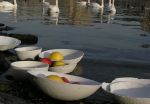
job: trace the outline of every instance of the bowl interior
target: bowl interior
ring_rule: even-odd
[[[44,78],[49,75],[57,75],[61,77],[65,77],[65,78],[69,79],[70,82],[79,82],[81,86],[82,85],[100,85],[100,83],[96,81],[84,78],[76,76],[65,74],[52,72],[40,71],[28,71],[28,73],[38,78],[39,77],[43,77]]]
[[[22,42],[21,41],[15,38],[3,36],[0,36],[0,45],[10,45],[10,46],[14,45],[18,45]]]
[[[48,67],[48,64],[42,63],[43,62],[29,61],[19,61],[11,63],[11,66],[14,68],[39,68]]]
[[[72,64],[68,63],[70,64],[66,64],[63,66],[59,66],[49,67],[50,71],[54,72],[63,73],[68,73],[72,72],[75,68],[77,64]]]
[[[112,82],[112,83],[116,82],[125,81],[138,81],[138,78],[128,77],[121,77],[119,78],[115,78]]]
[[[67,68],[71,66],[76,66],[78,64],[74,63],[65,63],[65,65],[61,66],[52,66],[49,68],[53,68],[57,69],[62,68]]]
[[[150,92],[150,83],[146,82],[147,83],[142,83],[135,81],[136,82],[131,81],[133,82],[127,82],[123,81],[125,82],[119,82],[111,83],[110,85],[111,93],[118,94],[124,96],[134,97],[145,98],[150,98],[150,93],[146,93],[149,92]]]
[[[40,54],[39,57],[42,58],[49,57],[49,55],[53,52],[58,51],[56,52],[61,52],[63,54],[64,58],[64,60],[69,60],[77,58],[83,56],[84,54],[82,51],[70,49],[54,49],[46,51],[45,51]]]

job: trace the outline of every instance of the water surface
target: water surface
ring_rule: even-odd
[[[51,14],[47,12],[47,9],[42,6],[40,0],[18,0],[18,8],[12,12],[3,12],[1,9],[0,16],[0,22],[5,23],[10,26],[16,27],[14,31],[9,31],[16,33],[29,33],[37,35],[39,37],[39,41],[37,45],[41,46],[44,50],[56,48],[70,48],[84,50],[86,58],[98,59],[119,60],[142,61],[150,61],[150,56],[149,52],[150,52],[149,46],[150,42],[150,36],[149,32],[144,31],[140,21],[142,20],[145,12],[146,11],[141,9],[140,1],[137,1],[136,5],[133,3],[135,5],[133,9],[129,7],[131,3],[127,5],[124,1],[115,1],[115,6],[118,12],[113,16],[109,13],[107,13],[105,9],[103,14],[96,12],[91,12],[89,8],[80,7],[76,4],[75,0],[69,0],[59,1],[60,14]],[[52,4],[54,4],[54,0],[48,1]],[[105,5],[107,2],[105,0]]]

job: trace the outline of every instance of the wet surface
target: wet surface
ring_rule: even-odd
[[[127,77],[150,78],[149,62],[150,60],[150,43],[149,30],[150,24],[149,9],[143,10],[143,5],[148,8],[148,2],[146,0],[134,2],[133,0],[127,2],[123,0],[122,2],[118,0],[115,1],[116,10],[117,10],[116,14],[113,16],[104,10],[103,14],[91,11],[89,8],[79,7],[76,4],[75,0],[59,0],[59,5],[60,11],[59,15],[47,13],[47,11],[41,4],[41,0],[17,0],[18,6],[17,10],[6,11],[0,10],[0,23],[5,23],[0,25],[1,32],[5,32],[4,25],[9,26],[14,28],[10,29],[9,27],[7,33],[34,34],[38,37],[38,41],[37,45],[41,47],[45,50],[57,48],[69,48],[78,49],[84,51],[85,55],[82,61],[78,65],[76,69],[72,74],[92,79],[101,82],[109,82],[117,77]],[[0,84],[0,91],[4,92],[11,95],[19,97],[25,100],[34,104],[47,104],[51,103],[80,104],[84,103],[91,104],[113,104],[113,100],[108,96],[100,89],[92,96],[87,98],[80,101],[70,102],[64,102],[53,99],[46,95],[36,88],[28,81],[15,81],[11,75],[7,75],[5,78],[13,83],[6,83]],[[15,57],[11,56],[8,60],[12,61]],[[55,0],[46,0],[53,4]],[[106,0],[105,3],[109,3]]]

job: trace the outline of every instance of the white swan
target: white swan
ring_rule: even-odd
[[[44,7],[49,7],[50,3],[45,1],[45,0],[42,1]]]
[[[0,2],[0,8],[12,8],[17,7],[17,3],[16,0],[14,0],[14,3],[12,3],[5,1]]]
[[[98,14],[98,13],[103,14],[104,2],[104,0],[101,0],[101,5],[98,3],[94,2],[90,3],[90,8],[92,12]]]
[[[55,5],[49,5],[49,9],[52,14],[52,12],[55,13],[59,13],[59,11],[58,0],[56,0]]]
[[[78,5],[82,7],[86,7],[90,5],[90,0],[86,0],[88,1],[78,1],[77,4]]]
[[[59,17],[59,13],[53,12],[49,12],[49,10],[47,8],[43,7],[42,15],[45,17],[46,16],[47,18],[47,15],[50,16],[50,19],[49,19],[51,23],[57,25],[58,23]]]
[[[103,8],[104,6],[104,0],[101,0],[101,5],[98,3],[94,2],[90,3],[90,7],[91,7],[98,10],[99,9]]]
[[[50,15],[50,19],[52,23],[53,24],[58,25],[59,17],[59,13],[51,13]]]
[[[109,11],[108,15],[108,19],[107,23],[109,24],[113,22],[111,21],[114,20],[116,13],[116,9],[114,4],[114,0],[112,0],[112,4],[111,5],[108,9],[108,13]]]
[[[13,12],[17,10],[17,8],[13,8],[15,7],[11,8],[9,7],[5,8],[7,7],[3,8],[0,7],[0,12],[3,13],[9,13]]]
[[[112,0],[112,4],[111,5],[111,0],[109,0],[108,10],[106,11],[111,12],[113,13],[111,14],[116,14],[116,10],[114,2],[116,1]]]

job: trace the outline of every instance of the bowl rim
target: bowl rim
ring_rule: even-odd
[[[0,46],[17,46],[21,44],[21,40],[18,39],[13,37],[5,36],[0,36],[1,39],[1,37],[5,38],[14,39],[16,41],[15,44],[5,45],[7,44],[0,44]]]
[[[105,83],[107,82],[103,82],[101,88],[102,86],[102,89],[108,93],[113,94],[115,96],[117,96],[125,98],[125,97],[131,99],[140,99],[138,100],[143,99],[150,100],[150,96],[149,98],[147,97],[137,97],[124,95],[119,94],[108,91],[110,90],[104,89],[103,84],[104,83]],[[106,86],[109,86],[110,89],[110,84],[112,83],[107,83],[108,85]],[[126,82],[127,82],[127,81],[126,80]]]
[[[83,56],[84,56],[84,52],[80,50],[72,49],[71,49],[63,48],[65,49],[61,48],[59,49],[51,49],[43,51],[38,55],[40,58],[45,58],[47,57],[42,57],[42,56],[45,52],[49,52],[55,50],[69,50],[81,52],[82,55],[76,58],[79,58]],[[70,59],[69,58],[69,60],[70,60]],[[72,59],[71,58],[71,60],[72,60]]]
[[[36,46],[25,46],[23,47],[18,47],[14,49],[16,52],[25,52],[30,51],[28,52],[33,51],[42,51],[42,47]],[[25,48],[36,48],[32,50],[33,49],[29,50],[19,50],[22,49]]]
[[[20,67],[17,65],[15,64],[19,63],[28,62],[36,63],[40,63],[41,65],[45,65],[42,67],[47,67],[49,70],[49,65],[45,63],[38,61],[14,61],[16,62],[12,62],[11,65],[10,63],[11,67],[24,68],[30,68],[28,67]],[[17,70],[19,69],[15,69],[13,70]],[[37,68],[38,68],[38,67],[37,66]],[[33,67],[33,69],[34,69],[34,68]]]
[[[90,79],[78,76],[68,74],[64,73],[60,73],[48,71],[48,72],[45,73],[53,73],[54,75],[67,76],[65,75],[70,76],[71,76],[83,79],[88,80],[95,83],[96,84],[76,84],[66,83],[62,83],[61,84],[69,85],[74,86],[74,85],[79,86],[97,86],[101,87],[101,83],[97,81]],[[36,78],[41,78],[45,80],[46,79],[46,81],[51,81],[55,83],[59,84],[61,83],[60,82],[55,81],[51,80],[44,77],[38,76],[31,73],[35,72],[46,72],[44,71],[39,71],[35,70],[37,71],[30,70],[26,72],[28,72],[28,73]],[[42,74],[44,73],[40,73]]]

